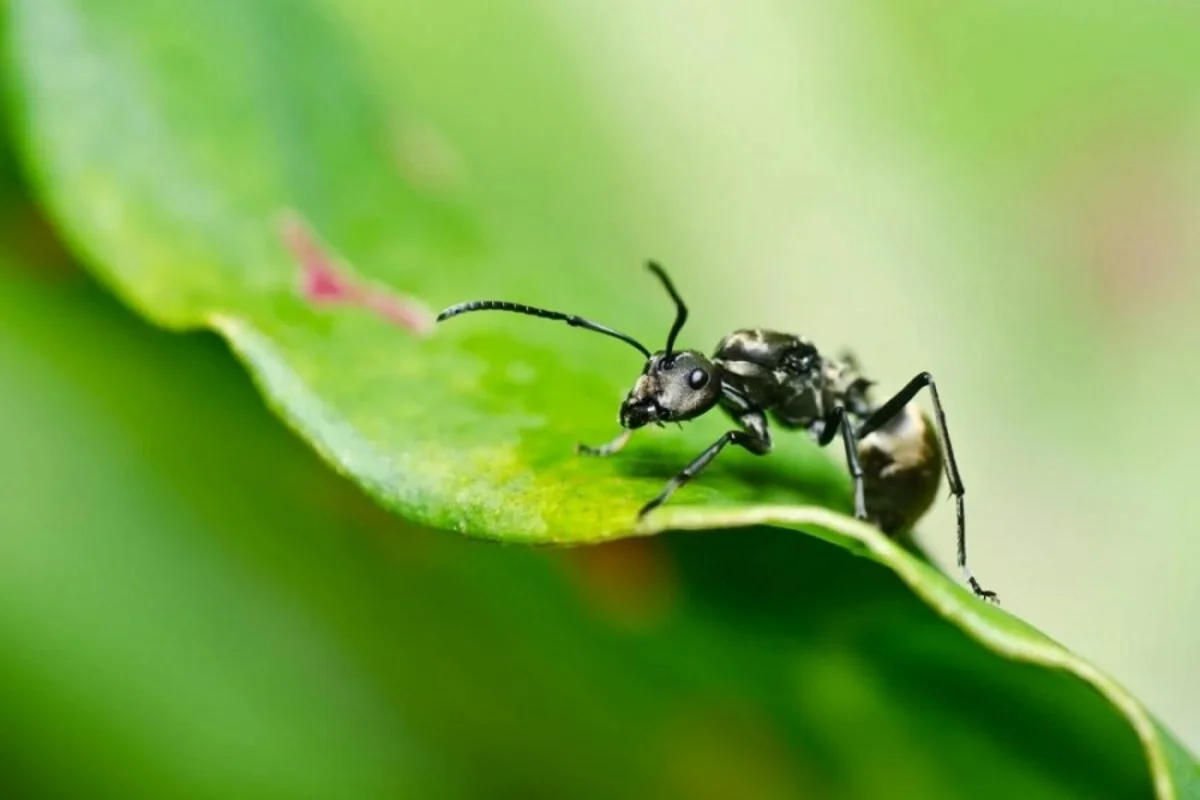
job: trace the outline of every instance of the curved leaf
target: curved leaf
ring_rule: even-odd
[[[1064,673],[1015,665],[984,650],[914,596],[895,576],[822,541],[777,528],[754,527],[717,535],[681,533],[574,550],[482,547],[466,538],[413,529],[369,506],[269,420],[232,364],[208,337],[170,337],[149,332],[88,285],[17,278],[0,258],[0,381],[0,411],[12,424],[11,446],[0,451],[0,483],[21,499],[1,505],[0,563],[0,697],[11,734],[0,742],[7,783],[23,796],[222,797],[296,796],[427,797],[564,797],[871,797],[974,798],[1148,797],[1148,771],[1132,730],[1104,699]],[[62,483],[76,488],[63,504]]]

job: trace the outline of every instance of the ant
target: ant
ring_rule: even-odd
[[[619,339],[641,352],[647,358],[641,374],[620,407],[619,420],[623,430],[614,440],[599,446],[577,445],[577,453],[590,456],[610,456],[622,450],[636,429],[651,423],[684,422],[719,407],[738,424],[697,456],[639,511],[639,518],[667,501],[677,490],[703,470],[727,445],[737,445],[757,455],[767,455],[772,446],[767,416],[783,428],[804,430],[823,448],[840,434],[853,483],[855,518],[872,522],[890,536],[909,529],[928,509],[937,495],[943,463],[957,512],[957,563],[971,589],[981,598],[996,602],[997,594],[983,589],[966,564],[964,491],[937,388],[931,373],[921,372],[882,405],[872,403],[868,394],[873,382],[863,376],[854,357],[847,353],[836,359],[822,354],[803,336],[758,329],[739,329],[722,338],[711,358],[696,350],[675,350],[675,342],[688,317],[688,309],[665,270],[652,260],[647,265],[674,301],[676,315],[663,350],[653,353],[630,335],[577,316],[505,301],[471,301],[448,307],[437,316],[438,323],[467,312],[490,310],[508,311],[557,321]],[[928,387],[934,410],[933,421],[914,401],[916,394]]]

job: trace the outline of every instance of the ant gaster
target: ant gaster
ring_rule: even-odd
[[[464,313],[485,310],[509,311],[559,321],[621,340],[647,357],[642,373],[620,406],[619,421],[624,430],[612,441],[596,447],[577,445],[581,454],[604,457],[621,451],[635,430],[651,423],[684,422],[719,407],[740,426],[725,433],[668,482],[662,491],[639,511],[642,516],[667,501],[678,489],[704,469],[727,446],[734,443],[757,455],[766,455],[772,446],[767,416],[782,428],[806,430],[822,448],[840,435],[853,484],[855,517],[873,522],[890,536],[907,530],[927,511],[937,494],[943,464],[957,508],[957,560],[968,584],[979,597],[994,601],[997,595],[982,588],[966,565],[964,492],[936,385],[928,371],[918,374],[886,402],[875,406],[868,397],[872,381],[863,377],[854,358],[848,354],[836,359],[822,354],[803,336],[756,329],[735,330],[720,341],[711,358],[696,350],[675,350],[675,342],[688,317],[688,309],[665,271],[652,261],[648,265],[676,304],[676,316],[663,350],[653,353],[631,336],[580,317],[504,301],[472,301],[449,307],[437,316],[439,322]],[[924,387],[930,390],[934,412],[933,422],[913,400]]]

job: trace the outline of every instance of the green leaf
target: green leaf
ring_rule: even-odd
[[[1075,708],[1085,684],[1099,690],[1137,735],[1158,797],[1171,797],[1195,787],[1195,766],[1136,702],[1102,674],[1002,611],[976,603],[968,593],[873,530],[800,502],[845,508],[845,477],[820,452],[793,436],[768,463],[734,458],[721,460],[674,505],[635,529],[634,512],[678,466],[721,431],[711,419],[682,434],[640,436],[622,459],[598,461],[574,457],[574,441],[600,442],[617,432],[613,411],[640,363],[635,353],[610,340],[534,320],[495,315],[462,318],[427,336],[419,331],[422,313],[459,300],[495,296],[582,313],[656,343],[669,323],[669,304],[639,267],[611,181],[619,168],[581,84],[534,13],[517,2],[396,9],[385,3],[85,2],[81,0],[13,0],[10,26],[18,131],[27,168],[65,235],[107,285],[145,316],[166,327],[216,329],[246,364],[273,408],[329,461],[387,507],[418,523],[511,542],[590,542],[675,528],[794,525],[888,566],[937,612],[994,653],[1045,668],[1024,671],[957,642],[954,652],[1018,696],[1017,687],[1054,687],[1043,698]],[[975,740],[957,752],[962,759],[1025,763],[1031,787],[1045,768],[1082,780],[1058,740],[1053,762]],[[303,290],[303,264],[323,261],[327,252],[353,287],[348,303],[326,304]],[[1128,761],[1108,765],[1121,774],[1099,787],[1132,787]],[[886,639],[885,663],[905,661],[905,645]],[[732,638],[720,647],[743,645],[765,657],[764,641]],[[916,748],[926,757],[947,738],[936,731]],[[820,709],[833,725],[854,711],[840,705]],[[839,576],[872,575],[832,556]],[[762,529],[739,540],[742,546],[778,535]],[[837,684],[816,661],[800,670]],[[721,658],[716,639],[704,639],[705,657]],[[678,268],[674,277],[688,294],[688,272]],[[1013,725],[998,735],[1014,746]],[[806,542],[789,555],[811,555]],[[1097,720],[1096,708],[1074,719]],[[1069,737],[1089,735],[1080,723]]]
[[[812,537],[760,526],[716,536],[682,533],[571,551],[483,546],[464,538],[406,527],[371,507],[272,423],[226,356],[209,337],[172,337],[147,330],[88,285],[14,276],[0,257],[0,379],[9,446],[0,450],[0,484],[21,501],[0,503],[0,697],[10,734],[0,744],[7,788],[27,797],[494,797],[823,797],[1130,798],[1150,795],[1149,773],[1133,730],[1105,699],[1064,672],[1019,665],[994,656],[925,605],[891,574]],[[1187,775],[1188,759],[1176,748],[1175,775]]]

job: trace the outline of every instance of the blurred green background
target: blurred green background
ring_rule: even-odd
[[[496,547],[402,525],[328,470],[265,410],[244,372],[214,336],[154,331],[86,278],[10,163],[0,253],[0,694],[6,724],[0,754],[4,785],[29,796],[626,796],[750,797],[919,796],[1134,796],[1133,784],[1079,778],[1110,757],[1114,775],[1137,775],[1130,733],[1065,676],[1030,673],[1027,697],[990,683],[994,660],[938,633],[946,626],[887,574],[806,539],[774,531],[676,536],[565,553]],[[492,233],[512,252],[553,230],[602,252],[612,292],[644,290],[638,264],[651,255],[672,266],[694,309],[687,341],[706,348],[728,329],[749,325],[804,332],[830,352],[849,345],[885,388],[928,369],[939,379],[967,486],[972,565],[1006,607],[1112,673],[1194,750],[1200,747],[1200,587],[1196,454],[1200,275],[1200,10],[1182,4],[1125,2],[1053,9],[1037,3],[570,2],[378,2],[316,3],[369,75],[383,75],[407,114],[415,180],[501,210]],[[1071,725],[1041,727],[1024,747],[1013,744],[1045,701],[1090,721],[1095,741],[1071,744]],[[942,564],[953,564],[953,504],[943,503],[920,525],[920,540]],[[979,709],[981,731],[943,741],[937,728],[956,705]],[[319,71],[322,52],[282,54]],[[928,656],[941,646],[956,655],[942,672]],[[505,114],[515,95],[526,115]]]
[[[826,4],[783,2],[697,2],[572,4],[554,15],[629,149],[629,182],[640,189],[622,200],[655,225],[639,231],[629,261],[646,251],[703,272],[691,335],[702,342],[743,324],[804,331],[827,348],[851,346],[882,386],[897,386],[924,368],[939,378],[968,489],[971,557],[978,574],[1001,592],[1005,606],[1111,671],[1194,746],[1200,743],[1200,578],[1200,496],[1195,491],[1200,436],[1191,401],[1200,391],[1200,221],[1200,10],[1187,4],[1119,2],[1091,4],[895,2]],[[945,564],[953,564],[953,505],[943,502],[921,523],[921,542]]]

